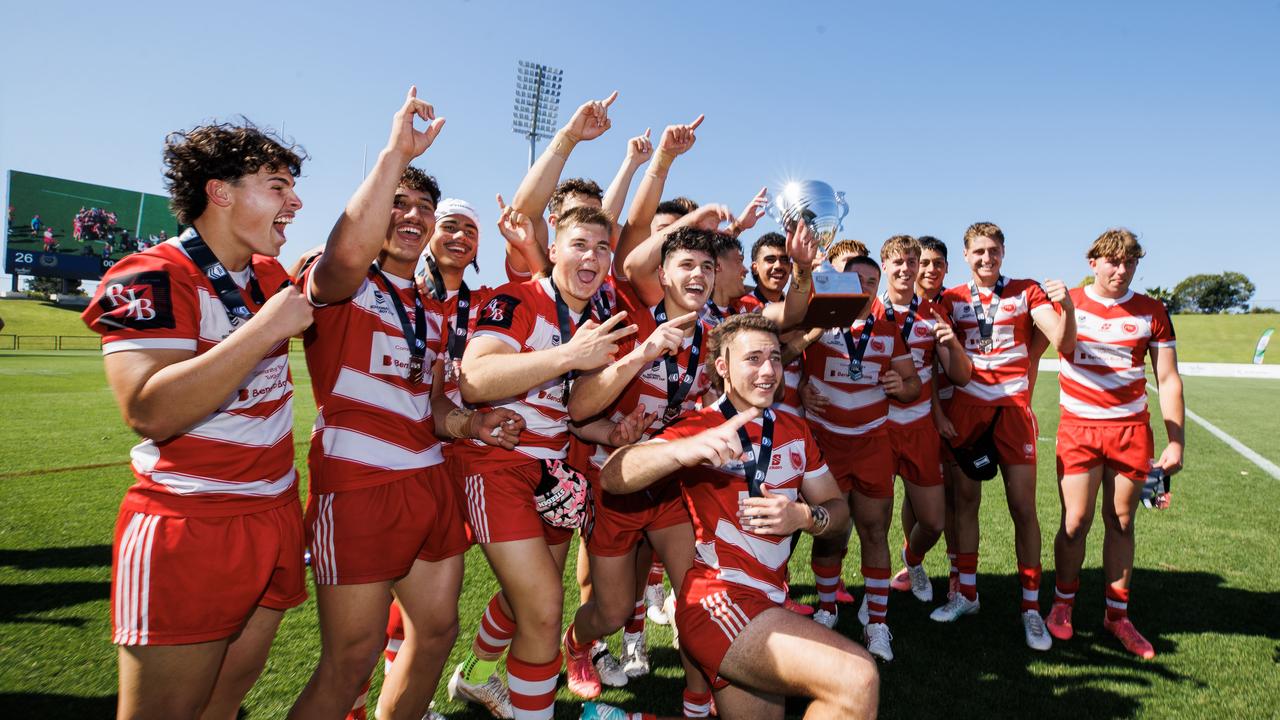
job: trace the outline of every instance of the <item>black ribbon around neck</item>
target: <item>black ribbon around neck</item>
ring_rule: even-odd
[[[745,425],[737,429],[741,446],[748,456],[744,463],[744,474],[751,497],[763,497],[762,487],[768,470],[772,462],[773,446],[774,412],[770,407],[763,410],[760,448],[758,454],[750,439]],[[738,412],[726,395],[720,405],[720,411],[726,421],[732,419]]]
[[[254,314],[245,303],[239,287],[232,278],[230,272],[217,258],[193,227],[188,229],[179,237],[179,242],[187,254],[198,267],[213,286],[233,328],[249,320]],[[265,303],[266,299],[256,278],[253,274],[251,262],[248,287],[252,300],[260,306]]]

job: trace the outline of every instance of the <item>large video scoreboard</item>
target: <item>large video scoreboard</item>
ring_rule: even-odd
[[[163,196],[10,170],[6,230],[5,269],[9,274],[95,280],[124,256],[175,236],[180,229],[168,206],[168,200]]]

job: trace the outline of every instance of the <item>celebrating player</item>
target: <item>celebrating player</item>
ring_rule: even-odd
[[[808,713],[815,717],[873,717],[878,703],[878,674],[866,651],[839,634],[783,609],[785,568],[792,549],[791,534],[800,529],[819,537],[841,537],[848,526],[847,506],[810,433],[798,417],[771,409],[783,377],[777,325],[756,313],[730,317],[715,330],[712,350],[717,383],[723,388],[720,402],[685,414],[651,440],[614,452],[602,470],[602,486],[611,493],[637,493],[671,476],[678,480],[696,529],[697,553],[678,595],[676,621],[684,647],[712,683],[719,715],[724,718],[782,718],[785,695],[813,697]]]
[[[293,458],[292,384],[288,367],[288,339],[312,324],[312,309],[275,259],[286,240],[285,231],[302,205],[293,187],[303,161],[299,153],[251,125],[218,124],[169,135],[164,150],[167,183],[178,222],[191,226],[179,237],[122,259],[106,274],[82,319],[103,337],[105,374],[127,424],[144,439],[131,452],[136,483],[127,491],[118,516],[113,549],[113,642],[119,646],[119,718],[232,718],[260,673],[284,611],[304,601],[303,534]]]
[[[1123,228],[1105,231],[1093,243],[1086,255],[1096,280],[1093,284],[1070,290],[1079,325],[1074,353],[1061,353],[1060,392],[1062,415],[1057,438],[1057,459],[1062,517],[1055,543],[1056,591],[1048,622],[1050,634],[1062,641],[1073,636],[1072,609],[1099,488],[1104,490],[1102,506],[1104,519],[1103,570],[1106,586],[1105,628],[1130,652],[1147,660],[1155,656],[1154,649],[1130,622],[1127,611],[1134,556],[1134,516],[1149,471],[1171,475],[1182,469],[1184,446],[1184,404],[1173,328],[1163,303],[1129,289],[1144,251],[1133,233]],[[1152,359],[1167,436],[1167,445],[1155,462],[1146,393],[1145,357]]]
[[[1028,344],[1036,327],[1065,355],[1074,350],[1076,319],[1066,286],[1060,281],[1010,280],[1001,274],[1005,245],[1004,233],[993,223],[974,223],[964,234],[964,255],[973,275],[969,283],[946,290],[943,299],[973,363],[972,381],[956,389],[948,412],[955,436],[948,438],[953,448],[965,448],[978,442],[990,429],[1014,527],[1025,641],[1032,649],[1044,651],[1053,645],[1039,610],[1040,559],[1041,541],[1035,500],[1037,424],[1030,403]],[[954,490],[956,543],[959,591],[930,615],[937,622],[951,622],[980,609],[975,580],[978,557],[978,513],[982,495],[980,483],[962,472],[957,476]],[[1054,305],[1063,308],[1060,316]]]
[[[306,350],[319,412],[310,455],[310,497],[307,514],[322,639],[320,662],[290,717],[342,717],[351,706],[381,651],[393,592],[405,623],[405,638],[379,701],[379,718],[422,718],[457,633],[457,606],[467,542],[455,483],[448,476],[438,437],[464,437],[509,449],[517,440],[523,421],[509,409],[481,415],[458,409],[445,394],[432,388],[444,380],[443,365],[434,362],[440,351],[438,307],[430,315],[413,279],[422,250],[434,233],[439,190],[432,179],[407,165],[433,144],[445,121],[411,89],[403,107],[396,113],[387,146],[337,222],[324,251],[302,276],[308,298],[317,308],[315,326],[306,334]],[[430,123],[421,131],[414,127],[415,117]]]

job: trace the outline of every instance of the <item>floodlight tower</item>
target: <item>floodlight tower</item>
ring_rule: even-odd
[[[524,135],[529,141],[529,153],[528,163],[531,168],[536,158],[536,144],[539,139],[547,140],[554,136],[559,106],[563,70],[534,62],[518,60],[512,131]]]

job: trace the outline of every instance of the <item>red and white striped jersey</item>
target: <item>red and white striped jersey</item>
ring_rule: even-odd
[[[643,404],[646,413],[657,413],[657,418],[651,430],[662,427],[664,414],[668,406],[668,378],[666,370],[666,355],[649,364],[634,377],[607,412],[607,417],[613,422],[618,422],[638,406]],[[645,341],[659,326],[655,316],[658,306],[644,307],[628,282],[620,280],[616,284],[621,309],[628,310],[627,322],[637,326],[637,330],[619,350],[619,358]],[[708,356],[706,345],[711,327],[700,319],[702,335],[699,351],[699,363],[688,391],[681,403],[682,412],[695,409],[711,384],[707,365],[714,360]],[[675,359],[680,371],[680,382],[687,375],[692,349],[692,335],[685,338],[681,351]],[[589,461],[595,469],[601,468],[614,448],[596,445]],[[668,311],[668,316],[685,314],[675,309]],[[641,439],[649,439],[648,431]]]
[[[933,315],[935,311],[945,316],[942,308],[927,300],[921,299],[915,312],[912,326],[905,340],[921,382],[921,394],[915,401],[906,404],[891,397],[888,418],[891,427],[905,427],[932,426],[931,412],[936,352],[935,330],[938,324]],[[909,306],[894,305],[893,319],[901,338],[907,318]],[[882,297],[882,305],[877,314],[887,319]]]
[[[808,380],[819,393],[831,401],[821,412],[806,413],[807,420],[831,432],[843,435],[867,435],[885,432],[889,410],[889,399],[879,382],[881,374],[889,370],[893,361],[910,357],[898,334],[896,326],[873,313],[865,320],[855,322],[849,331],[856,346],[867,322],[873,322],[872,331],[861,362],[862,374],[856,381],[850,378],[849,353],[842,333],[839,329],[828,330],[804,352],[804,369]]]
[[[983,352],[979,346],[980,334],[978,319],[974,311],[968,283],[948,289],[943,296],[947,313],[954,321],[954,327],[973,363],[973,373],[969,383],[955,389],[952,402],[975,405],[1011,405],[1026,406],[1030,403],[1028,375],[1030,365],[1028,347],[1034,328],[1031,312],[1037,308],[1051,303],[1038,283],[1029,279],[1007,280],[996,308],[992,333],[993,344],[989,352]],[[979,289],[980,301],[984,314],[990,306],[991,292]]]
[[[1175,332],[1165,306],[1157,300],[1131,291],[1118,300],[1102,298],[1089,287],[1071,289],[1077,320],[1077,337],[1075,351],[1070,356],[1062,355],[1059,375],[1062,423],[1082,425],[1148,423],[1149,415],[1146,393],[1145,359],[1150,347],[1176,348]]]
[[[288,341],[282,341],[264,357],[215,411],[180,434],[159,443],[146,438],[131,450],[132,468],[138,482],[129,489],[122,506],[125,510],[163,515],[220,516],[254,513],[296,500],[296,474],[293,464],[292,384],[288,364]],[[188,256],[176,238],[120,260],[106,273],[82,318],[91,330],[103,335],[103,355],[132,350],[186,350],[202,356],[236,330],[212,284]],[[264,296],[268,298],[289,280],[286,271],[274,258],[254,255],[250,269]],[[231,273],[249,310],[256,311],[261,307],[245,289],[251,272]]]
[[[304,346],[318,412],[311,436],[309,492],[319,494],[347,491],[400,480],[443,462],[441,442],[435,435],[431,407],[431,368],[439,351],[441,318],[424,298],[427,346],[422,383],[409,381],[410,349],[393,302],[377,278],[377,271],[370,271],[349,299],[315,308],[313,325],[304,333]],[[420,295],[413,281],[387,274],[413,324],[415,301]],[[313,263],[301,277],[309,293],[311,274],[319,263]]]
[[[803,379],[803,355],[794,358],[784,366],[784,388],[782,397],[776,405],[777,409],[799,417],[804,417],[804,411],[799,393],[799,387]]]
[[[454,450],[472,474],[540,459],[562,459],[566,456],[569,437],[567,403],[563,377],[557,376],[529,390],[522,395],[479,405],[479,409],[505,407],[524,417],[526,426],[515,449],[511,450],[485,445],[473,439],[455,442]],[[473,338],[489,337],[498,339],[517,352],[532,352],[554,348],[570,340],[561,336],[553,292],[549,278],[521,283],[508,283],[496,289],[486,303],[478,308],[479,315]],[[570,310],[571,333],[576,330],[583,318]]]
[[[672,476],[680,481],[695,533],[695,563],[715,573],[718,579],[765,593],[773,602],[782,603],[785,598],[786,567],[792,551],[791,536],[758,535],[740,525],[737,515],[740,502],[749,495],[743,464],[739,462],[717,468],[707,465],[681,469]],[[803,480],[815,478],[829,472],[820,451],[803,420],[789,413],[775,412],[772,458],[763,483],[769,491],[795,500],[799,497]],[[709,407],[687,413],[655,436],[658,441],[669,441],[692,436],[725,422],[718,402]],[[754,447],[758,450],[762,430],[761,419],[745,425]]]

